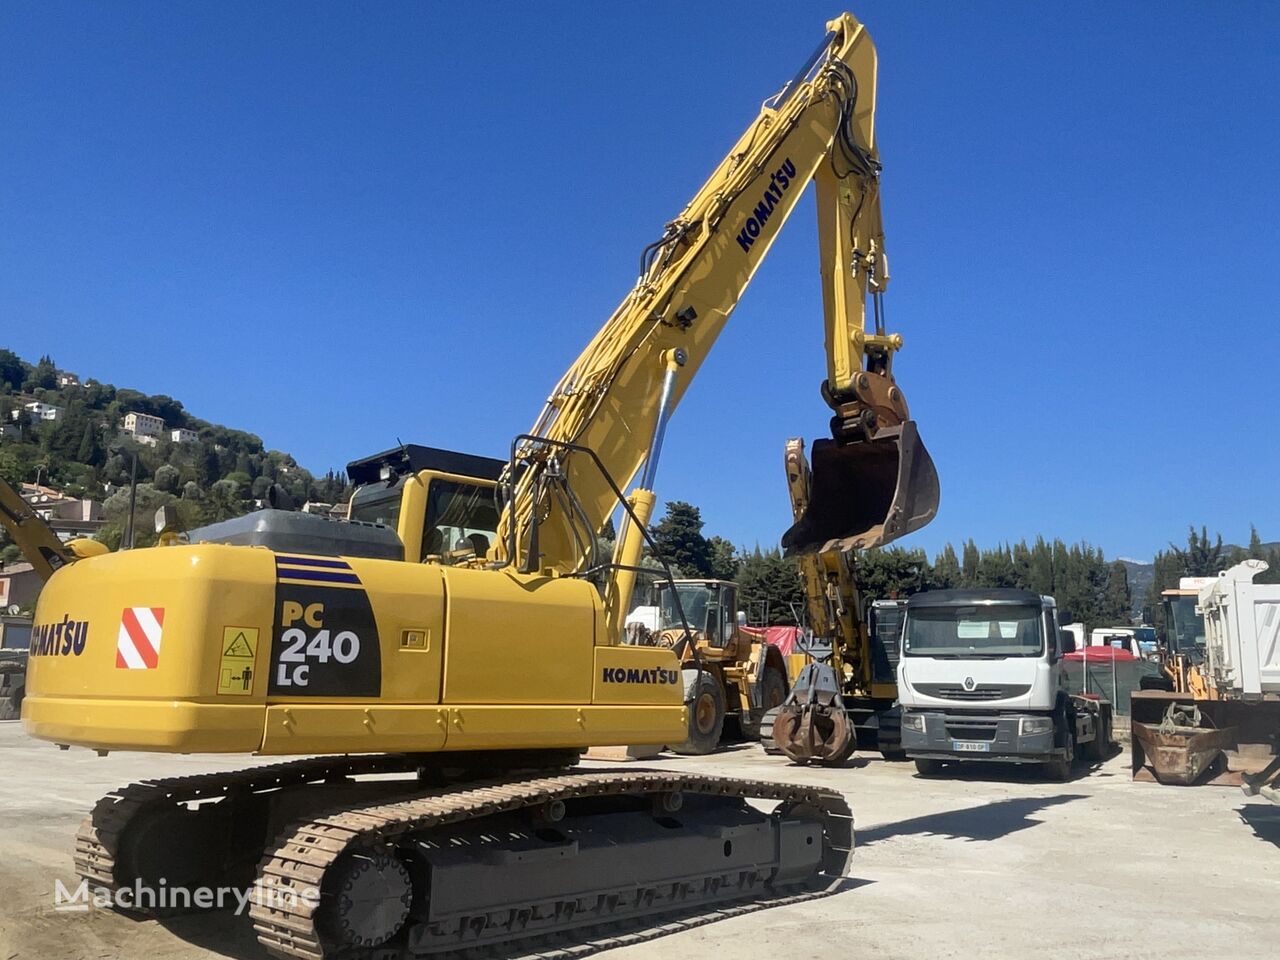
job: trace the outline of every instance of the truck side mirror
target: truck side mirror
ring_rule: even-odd
[[[1058,633],[1059,641],[1060,654],[1063,655],[1074,652],[1076,649],[1074,633],[1060,629]]]

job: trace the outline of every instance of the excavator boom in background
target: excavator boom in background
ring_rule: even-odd
[[[765,740],[766,749],[774,748],[793,760],[841,766],[859,745],[859,731],[863,746],[872,746],[889,758],[901,755],[895,669],[898,655],[897,637],[880,628],[901,623],[899,606],[891,600],[868,607],[859,587],[854,549],[840,548],[802,554],[799,559],[808,625],[812,638],[809,660],[799,671],[787,700],[764,718],[772,733]],[[795,437],[785,444],[785,467],[793,515],[798,520],[808,514],[813,494],[813,474],[804,453],[804,440]],[[876,623],[879,615],[891,623]],[[883,616],[891,609],[898,617]]]
[[[671,647],[625,645],[623,628],[653,510],[655,473],[668,420],[810,179],[816,184],[829,368],[822,392],[833,412],[832,437],[816,446],[812,501],[783,540],[796,555],[886,543],[929,521],[937,505],[937,479],[891,371],[901,338],[884,330],[881,300],[887,279],[875,135],[876,53],[864,27],[845,13],[795,78],[770,99],[691,202],[643,253],[639,281],[553,390],[535,424],[501,460],[406,444],[350,465],[357,487],[347,522],[273,509],[184,533],[160,518],[161,547],[107,553],[101,545],[54,546],[4,488],[0,520],[48,578],[37,609],[22,721],[35,738],[98,749],[328,756],[231,773],[131,784],[102,799],[76,837],[76,869],[94,885],[255,886],[254,925],[265,948],[282,957],[412,957],[570,937],[602,924],[635,924],[728,901],[777,902],[838,881],[852,848],[851,815],[839,794],[810,788],[658,772],[568,771],[585,746],[680,742],[687,734],[682,655],[694,641],[683,613],[684,638]],[[613,557],[596,555],[597,536],[616,511],[623,521]]]

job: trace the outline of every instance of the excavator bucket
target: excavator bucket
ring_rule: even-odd
[[[781,539],[787,556],[821,552],[871,548],[887,544],[928,524],[936,514],[940,495],[938,475],[931,458],[919,436],[915,421],[907,420],[897,426],[879,430],[875,439],[849,442],[821,439],[813,444],[811,467],[811,494],[806,511]]]

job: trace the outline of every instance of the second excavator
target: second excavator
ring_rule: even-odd
[[[324,756],[241,771],[129,784],[99,801],[76,838],[76,869],[97,888],[254,886],[253,923],[263,947],[279,957],[403,958],[586,937],[591,927],[652,926],[654,919],[729,903],[777,902],[836,882],[852,849],[852,819],[843,798],[829,790],[667,771],[570,770],[583,747],[681,741],[687,733],[681,649],[624,645],[623,629],[655,499],[655,476],[669,418],[810,180],[816,182],[829,366],[823,394],[833,411],[832,437],[815,445],[812,500],[784,541],[797,554],[885,543],[929,522],[937,502],[937,480],[891,372],[901,338],[884,330],[881,298],[888,278],[879,197],[881,167],[875,139],[876,53],[864,27],[847,13],[834,21],[814,55],[764,106],[694,198],[642,254],[639,281],[554,388],[530,432],[516,437],[505,460],[406,445],[351,465],[358,487],[347,522],[270,509],[200,530],[177,531],[162,518],[160,547],[112,552],[93,542],[60,543],[11,489],[0,487],[0,519],[47,579],[38,604],[23,723],[35,738],[98,750]],[[616,512],[622,527],[613,556],[597,555],[597,535]]]

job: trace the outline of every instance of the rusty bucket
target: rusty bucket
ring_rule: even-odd
[[[787,556],[875,547],[887,544],[928,524],[936,514],[941,492],[936,468],[918,433],[915,421],[907,420],[899,425],[878,430],[875,439],[846,442],[824,439],[815,441],[812,451],[810,500],[803,516],[783,535],[782,544]]]

